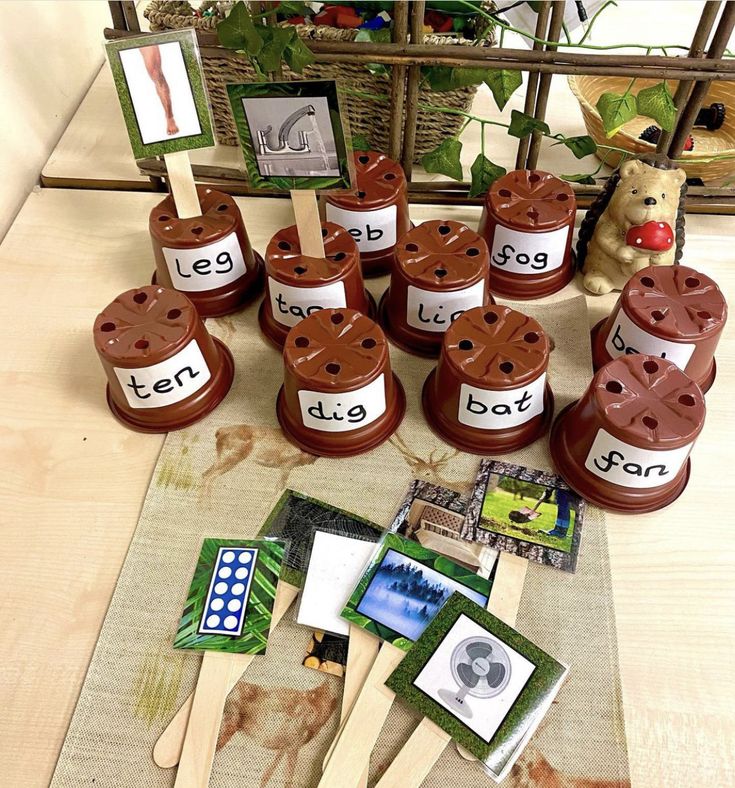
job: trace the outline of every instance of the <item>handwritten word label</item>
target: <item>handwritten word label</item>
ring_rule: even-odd
[[[479,388],[463,383],[460,389],[458,412],[458,422],[471,427],[488,430],[506,429],[523,424],[543,412],[546,373],[526,386],[504,391],[493,391]]]
[[[692,447],[693,443],[677,449],[656,451],[635,447],[621,441],[603,429],[599,429],[585,462],[585,467],[598,477],[616,485],[641,489],[658,487],[667,483],[674,479],[686,461]]]
[[[484,305],[485,282],[482,280],[470,287],[462,290],[438,292],[425,290],[408,285],[406,321],[410,326],[425,331],[439,333],[445,332],[452,322],[465,311],[475,307]]]
[[[611,328],[604,346],[613,359],[625,355],[642,353],[668,359],[684,370],[695,350],[695,343],[677,343],[653,336],[634,324],[625,312],[620,309]]]
[[[326,210],[326,219],[347,229],[356,242],[361,253],[380,251],[394,246],[396,242],[397,205],[389,206],[385,208],[371,211],[350,211],[327,203]]]
[[[174,404],[190,396],[200,389],[210,379],[211,374],[196,340],[192,340],[184,349],[174,356],[161,362],[147,367],[131,369],[114,367],[114,371],[130,406],[135,409],[156,408]]]
[[[344,432],[364,427],[379,418],[386,410],[384,374],[381,374],[376,380],[358,390],[341,393],[325,393],[302,389],[298,392],[303,424],[308,428],[328,432]]]
[[[328,308],[343,308],[347,306],[344,284],[339,282],[324,286],[311,288],[303,287],[295,287],[279,283],[269,276],[269,290],[271,306],[275,320],[281,324],[292,327],[308,316],[317,311]]]
[[[163,247],[162,251],[175,289],[187,292],[196,292],[216,289],[236,280],[243,276],[247,270],[237,234],[233,232],[213,244],[192,249],[175,249]]]
[[[548,232],[522,233],[500,225],[496,225],[491,256],[491,266],[516,274],[535,275],[552,271],[561,267],[563,263],[571,227],[564,227]]]

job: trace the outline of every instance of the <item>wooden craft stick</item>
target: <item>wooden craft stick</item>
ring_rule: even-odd
[[[164,768],[170,768],[179,764],[190,715],[194,693],[190,693],[169,724],[158,739],[153,749],[153,759],[157,766]],[[276,627],[298,595],[300,589],[281,580],[278,585],[272,616],[271,630]],[[233,654],[232,658],[228,692],[237,684],[244,672],[252,662],[254,656],[245,654]]]
[[[178,218],[183,219],[200,216],[202,212],[191,167],[188,151],[180,151],[163,155],[164,157],[170,189],[174,199]]]
[[[319,214],[316,192],[312,190],[291,190],[291,196],[301,251],[303,255],[311,257],[324,258],[325,254],[323,240],[321,232],[321,220]]]
[[[340,718],[341,724],[347,718],[379,652],[380,641],[358,626],[350,625],[348,651]]]
[[[510,627],[515,627],[519,607],[528,564],[527,559],[505,552],[500,552],[498,559],[498,563],[487,609],[494,615]]]
[[[389,643],[384,642],[347,719],[336,739],[336,744],[326,766],[318,788],[355,788],[359,785],[365,771],[369,764],[370,756],[391,708],[395,695],[384,683],[403,658],[405,652]]]

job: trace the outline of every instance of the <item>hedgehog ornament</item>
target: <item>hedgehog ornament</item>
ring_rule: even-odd
[[[686,189],[686,173],[663,156],[629,160],[623,163],[609,179],[603,191],[590,207],[580,228],[577,250],[578,264],[582,267],[584,287],[595,295],[622,289],[633,274],[650,265],[671,265],[680,260],[684,243],[684,208]]]

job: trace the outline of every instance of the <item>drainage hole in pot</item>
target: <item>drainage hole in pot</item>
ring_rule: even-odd
[[[144,304],[147,299],[148,295],[144,292],[139,292],[134,295],[133,298],[134,301],[139,304]]]
[[[497,314],[493,312],[487,312],[484,316],[484,320],[487,324],[491,325],[497,322],[498,318]]]
[[[340,372],[341,366],[336,363],[331,362],[326,365],[325,369],[329,374],[336,375]]]
[[[334,255],[333,260],[337,262],[339,262],[345,259],[346,255],[347,254],[343,252],[339,252]]]
[[[700,280],[695,277],[687,277],[685,280],[685,285],[690,288],[694,288],[700,286]]]
[[[361,155],[358,157],[358,161],[362,164],[367,164],[369,161],[369,157],[366,155]]]
[[[200,226],[198,226],[191,229],[191,233],[197,235],[197,236],[201,234],[204,230],[204,228]]]
[[[556,200],[561,202],[565,202],[569,199],[569,195],[565,193],[560,193],[556,195]]]
[[[294,343],[298,348],[304,348],[309,346],[309,339],[304,336],[299,336],[295,338]]]
[[[104,332],[110,332],[115,330],[116,329],[116,325],[112,322],[105,322],[100,326],[100,330]]]
[[[480,251],[478,248],[474,247],[470,247],[466,252],[466,256],[474,257],[479,255]]]
[[[511,197],[511,191],[507,189],[500,189],[498,193],[501,197],[507,198]]]
[[[361,346],[366,349],[371,349],[375,347],[377,343],[375,339],[369,337],[362,340]]]
[[[446,277],[447,273],[446,269],[441,268],[437,268],[434,272],[434,273],[436,277],[441,278]]]
[[[692,395],[688,394],[683,394],[679,396],[678,401],[681,404],[688,407],[691,407],[695,405],[695,399]]]
[[[344,315],[341,313],[336,313],[332,314],[330,319],[331,321],[334,325],[338,325],[342,323],[344,319]]]
[[[223,203],[218,206],[217,209],[218,212],[223,212],[227,210],[229,206],[228,205]]]
[[[150,346],[148,341],[144,339],[139,339],[141,340],[137,340],[134,344],[135,348],[142,350],[146,349]]]
[[[170,217],[167,215],[162,215],[158,217],[158,221],[162,222],[166,222],[170,220]]]
[[[708,320],[712,318],[711,313],[710,313],[706,311],[697,311],[697,316],[702,319]]]
[[[396,177],[395,173],[389,172],[384,175],[384,179],[387,180],[392,180],[396,178]]]
[[[622,384],[617,381],[608,381],[605,387],[607,391],[611,393],[618,394],[622,393],[623,389]]]
[[[327,228],[322,228],[321,232],[322,238],[326,238],[328,234],[328,232]]]
[[[643,423],[648,429],[653,430],[658,427],[658,421],[654,418],[649,416],[645,416],[641,418]]]
[[[406,251],[410,252],[414,252],[418,251],[418,246],[413,243],[409,243],[405,245],[405,247]]]
[[[499,365],[499,369],[505,374],[509,374],[513,371],[514,367],[512,362],[506,361],[508,362],[503,362]]]
[[[440,225],[438,228],[438,232],[442,235],[446,235],[450,233],[451,229],[448,225]]]
[[[467,351],[472,350],[474,346],[473,345],[472,341],[467,339],[463,339],[458,343],[458,347],[462,350]]]
[[[651,316],[655,321],[660,321],[664,319],[666,315],[665,314],[665,313],[659,310],[656,310],[652,311]]]
[[[526,214],[529,219],[535,223],[538,219],[540,215],[538,211],[535,208],[531,208]]]
[[[302,266],[298,266],[294,268],[294,273],[298,275],[301,275],[307,272],[307,268]]]
[[[538,182],[540,180],[540,176],[536,173],[531,173],[529,176],[529,181],[532,183]]]
[[[364,199],[366,195],[367,194],[363,191],[358,191],[357,195],[358,199]]]
[[[649,277],[642,277],[640,281],[643,286],[648,287],[653,287],[655,283],[653,279]]]
[[[181,316],[181,314],[182,314],[180,309],[175,308],[168,311],[166,317],[171,320],[173,320]]]
[[[534,344],[539,341],[540,338],[538,333],[534,332],[528,332],[523,337],[525,342],[532,344]]]
[[[653,374],[657,372],[659,368],[658,364],[652,360],[644,361],[643,367],[645,371],[649,374]]]
[[[291,244],[285,241],[280,241],[278,244],[278,248],[283,251],[290,251],[292,247],[291,248]]]

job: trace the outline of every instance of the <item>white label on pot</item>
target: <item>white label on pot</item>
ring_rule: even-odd
[[[233,232],[213,244],[193,249],[178,249],[162,247],[162,251],[175,289],[187,292],[196,292],[216,289],[236,280],[243,276],[247,270],[237,234]]]
[[[197,392],[210,378],[211,374],[196,340],[192,340],[184,349],[174,356],[151,366],[132,369],[113,367],[130,407],[137,409],[164,407],[178,402]]]
[[[269,276],[269,292],[272,311],[276,321],[283,325],[292,327],[316,311],[329,308],[343,308],[347,306],[344,284],[339,282],[319,287],[297,287],[281,284]]]
[[[620,308],[611,328],[604,346],[613,359],[623,355],[639,353],[658,356],[670,360],[683,370],[690,360],[695,349],[695,343],[677,343],[656,337],[648,333],[634,324],[625,312]]]
[[[394,246],[396,241],[397,206],[393,205],[382,209],[367,211],[351,211],[326,203],[326,219],[345,228],[355,240],[361,253],[380,251]]]
[[[485,282],[482,280],[470,287],[462,290],[437,292],[425,290],[408,285],[406,321],[409,325],[420,330],[439,333],[445,332],[452,322],[465,311],[472,308],[484,305]]]
[[[384,374],[381,374],[376,380],[358,390],[341,393],[325,393],[302,389],[298,392],[303,424],[308,428],[328,432],[344,432],[364,427],[379,418],[386,410]]]
[[[460,390],[458,413],[458,422],[474,428],[489,430],[507,429],[520,425],[543,412],[546,372],[541,377],[526,386],[503,391],[493,391],[479,388],[463,383]]]
[[[600,478],[617,485],[630,488],[653,488],[666,484],[672,480],[682,468],[694,443],[672,450],[651,450],[635,447],[621,441],[603,429],[599,429],[585,461],[585,467]]]
[[[491,258],[491,266],[515,274],[537,275],[560,268],[564,261],[568,238],[573,228],[567,226],[548,232],[523,233],[498,224],[495,229]]]

